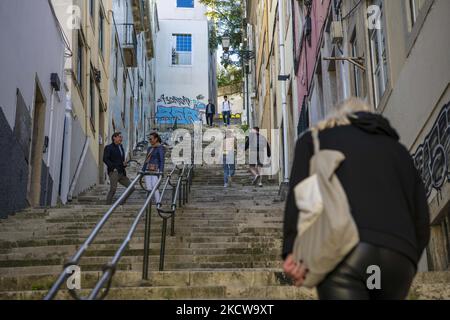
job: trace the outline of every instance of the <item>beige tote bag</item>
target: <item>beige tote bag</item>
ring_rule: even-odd
[[[335,172],[346,157],[341,152],[333,150],[320,150],[320,143],[317,130],[313,128],[312,133],[314,148],[314,154],[310,161],[310,177],[298,184],[294,189],[296,204],[299,210],[299,217],[297,227],[298,234],[295,240],[293,252],[295,261],[302,261],[309,270],[303,285],[309,288],[316,287],[343,259],[359,242],[359,234],[351,213],[347,197],[343,188]]]

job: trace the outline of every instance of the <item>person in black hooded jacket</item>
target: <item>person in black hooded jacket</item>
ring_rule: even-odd
[[[428,205],[423,183],[408,151],[399,141],[399,136],[383,116],[369,112],[369,107],[359,99],[351,98],[338,107],[336,113],[318,125],[321,148],[341,151],[347,157],[336,173],[346,193],[350,206],[352,215],[359,231],[360,243],[316,288],[320,299],[402,299],[406,298],[417,269],[418,262],[429,240],[430,234]],[[286,274],[292,278],[295,285],[301,286],[308,272],[304,265],[293,260],[292,251],[297,232],[298,211],[293,190],[296,185],[309,176],[309,162],[314,152],[311,133],[308,131],[299,138],[296,147],[284,220],[283,266]],[[367,269],[371,266],[377,266],[381,272],[381,289],[370,289],[367,285],[368,278],[372,275]]]

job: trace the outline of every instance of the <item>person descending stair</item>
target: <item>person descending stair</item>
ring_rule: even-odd
[[[148,149],[146,159],[143,168],[143,172],[158,173],[164,173],[165,152],[164,147],[162,144],[162,140],[158,133],[154,132],[150,134],[149,141],[151,145]],[[147,190],[151,192],[157,184],[158,180],[158,175],[145,175],[145,181]],[[155,203],[159,203],[160,199],[160,194],[159,190],[156,190],[154,196]]]
[[[235,174],[235,137],[233,131],[228,128],[225,132],[225,137],[223,145],[223,158],[224,180],[224,186],[225,188],[229,187],[232,181],[232,178]]]

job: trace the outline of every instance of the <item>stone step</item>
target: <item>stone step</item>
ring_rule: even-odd
[[[272,248],[268,249],[254,248],[204,248],[202,249],[169,247],[165,249],[166,255],[197,256],[224,255],[256,255],[281,256],[281,248]],[[61,247],[49,247],[33,248],[33,250],[21,251],[17,250],[14,252],[0,254],[0,263],[9,261],[28,260],[65,259],[74,254],[75,254],[77,248],[74,246],[67,246],[67,248]],[[103,256],[110,257],[114,255],[118,248],[117,246],[109,249],[94,249],[90,248],[85,254],[85,256],[94,257],[99,257]],[[122,256],[143,256],[144,252],[142,245],[140,249],[126,249]],[[160,246],[156,243],[150,247],[150,255],[155,256],[159,256],[160,252]]]
[[[272,218],[266,219],[261,218],[249,219],[242,218],[238,219],[229,219],[225,220],[221,219],[210,220],[198,218],[188,218],[177,216],[175,222],[176,232],[210,232],[212,231],[250,233],[270,232],[277,233],[281,231],[282,225],[281,219],[276,220]],[[57,220],[57,222],[49,221],[33,224],[26,223],[22,224],[10,224],[0,227],[0,232],[23,232],[44,231],[50,234],[59,231],[82,230],[91,230],[98,224],[98,219],[82,219],[77,219]],[[116,218],[118,219],[111,218],[104,226],[102,230],[107,230],[113,228],[118,228],[114,230],[127,230],[134,219]],[[160,231],[162,227],[162,220],[158,217],[152,217],[151,226],[153,230]],[[144,230],[144,221],[138,225],[138,230]],[[172,221],[168,219],[168,224]]]
[[[234,252],[234,250],[253,250],[256,252],[269,252],[272,250],[279,250],[282,248],[278,246],[268,247],[262,247],[257,243],[224,243],[219,242],[199,243],[178,242],[166,241],[166,250],[178,250],[180,253],[183,250],[194,250],[201,253],[203,249],[206,252],[219,252],[221,251]],[[13,254],[27,256],[33,256],[34,254],[44,256],[52,255],[54,253],[65,253],[69,254],[76,251],[81,246],[77,245],[50,245],[48,246],[37,246],[13,247],[0,249],[0,254]],[[89,247],[87,253],[94,252],[105,252],[103,251],[115,252],[118,248],[118,244],[94,244]],[[142,243],[133,242],[127,246],[126,252],[143,250],[144,244]],[[159,250],[160,246],[160,241],[154,241],[150,243],[150,248]]]
[[[107,300],[156,300],[167,299],[171,300],[178,299],[184,300],[191,299],[229,299],[233,300],[240,299],[277,300],[294,299],[301,300],[314,299],[315,295],[311,292],[293,287],[269,286],[265,287],[237,287],[215,286],[199,286],[195,287],[142,287],[120,288],[112,288],[109,292]],[[39,300],[43,298],[47,291],[36,291],[0,292],[0,299],[7,300]],[[67,291],[61,291],[56,298],[58,300],[66,300],[71,298]],[[81,290],[81,296],[89,294],[89,291]]]
[[[261,285],[259,281],[255,281],[255,275],[249,279],[238,277],[228,277],[219,272],[216,276],[211,276],[208,271],[206,275],[202,275],[197,278],[190,275],[189,281],[183,273],[176,276],[162,275],[158,277],[151,273],[154,279],[147,282],[141,282],[139,286],[117,286],[118,280],[114,283],[107,298],[111,300],[120,299],[144,300],[157,299],[249,299],[267,300],[290,299],[302,300],[317,299],[316,290],[308,290],[304,288],[296,288],[287,284]],[[407,299],[414,300],[419,299],[423,300],[450,299],[450,290],[448,285],[440,283],[426,284],[414,282]],[[49,277],[44,276],[33,285],[31,290],[9,290],[0,292],[0,299],[7,300],[41,300],[45,295],[51,282]],[[78,293],[82,296],[87,296],[90,288],[99,275],[92,274],[90,279],[82,281],[86,286]],[[12,288],[27,285],[28,280],[16,281],[3,281]],[[61,290],[55,299],[71,299],[67,291]],[[135,273],[132,277],[125,280],[128,284],[138,281],[139,274]],[[205,286],[204,283],[215,283],[215,286]],[[233,275],[246,273],[232,271]],[[174,281],[178,284],[171,285]]]
[[[177,234],[216,234],[223,234],[236,235],[244,233],[258,235],[262,233],[281,234],[280,225],[263,225],[259,227],[231,226],[207,226],[184,225],[182,222],[175,220],[176,229],[175,230]],[[95,223],[91,224],[81,225],[80,224],[72,225],[58,225],[47,224],[39,226],[33,226],[9,227],[1,228],[1,231],[6,233],[10,232],[23,233],[29,233],[35,236],[48,234],[56,235],[61,234],[79,234],[90,233],[95,226]],[[130,226],[116,223],[112,224],[108,223],[103,227],[102,232],[110,232],[123,233],[128,232]],[[151,231],[156,232],[161,231],[162,224],[153,224],[151,227]],[[136,234],[143,232],[145,228],[144,223],[143,223],[137,227]],[[170,219],[168,222],[168,227],[170,224]]]
[[[261,247],[267,249],[275,249],[281,247],[281,239],[263,238],[265,237],[246,238],[243,242],[243,238],[229,237],[216,237],[211,239],[205,238],[179,239],[173,239],[172,237],[168,237],[166,241],[166,248],[174,247],[179,248],[183,247],[196,248],[204,248],[237,247],[246,246],[254,248]],[[30,240],[8,241],[0,241],[0,250],[10,250],[14,248],[45,248],[48,246],[82,245],[86,239],[82,238],[72,239],[74,238],[62,238],[60,239],[42,239]],[[114,245],[118,246],[123,240],[123,238],[100,238],[95,241],[95,245]],[[150,237],[150,245],[159,245],[161,239],[161,235],[154,235]],[[143,245],[143,238],[131,239],[130,246],[136,246]]]
[[[278,207],[260,207],[250,210],[244,207],[228,206],[227,205],[226,210],[219,211],[212,208],[208,210],[204,207],[187,207],[181,208],[176,211],[177,216],[184,217],[210,217],[212,218],[223,217],[227,218],[245,215],[255,217],[267,217],[268,215],[282,217],[282,209]],[[4,220],[0,222],[0,228],[11,224],[15,225],[20,224],[25,220],[39,224],[46,220],[57,222],[57,220],[51,220],[60,218],[65,219],[72,219],[77,218],[82,219],[87,218],[100,220],[107,211],[90,212],[88,211],[81,211],[77,210],[69,211],[56,210],[51,212],[43,213],[39,216],[30,214],[10,217],[8,220]],[[112,214],[111,218],[126,218],[135,217],[140,209],[126,211],[117,211]],[[152,211],[156,216],[156,211],[153,207]]]
[[[265,253],[240,254],[204,255],[194,255],[190,254],[184,255],[172,255],[167,253],[165,256],[165,262],[169,264],[182,263],[202,264],[205,263],[224,263],[228,264],[241,263],[243,260],[245,263],[264,262],[279,262],[280,258],[280,253],[272,254],[272,255]],[[39,260],[32,257],[25,259],[16,260],[8,259],[2,259],[0,262],[0,269],[5,268],[17,267],[38,266],[61,265],[65,264],[68,260],[69,257],[63,257],[61,256],[57,258],[55,257]],[[80,263],[81,266],[88,265],[103,265],[107,263],[111,260],[111,256],[87,256],[87,255],[81,258]],[[121,258],[119,265],[123,265],[130,266],[143,263],[143,256],[128,256],[126,255]],[[155,253],[149,257],[153,261],[159,261],[159,252],[152,252]]]
[[[273,269],[257,269],[249,271],[236,269],[232,271],[221,270],[207,271],[179,271],[149,272],[149,280],[142,280],[142,272],[122,271],[118,271],[113,278],[112,287],[128,287],[151,286],[161,287],[170,286],[186,287],[191,286],[201,286],[207,283],[213,283],[219,286],[247,286],[252,285],[260,287],[265,286],[290,285],[290,281],[285,276],[281,270]],[[49,290],[58,276],[57,274],[42,274],[39,275],[4,276],[0,278],[0,288],[4,291],[8,291]],[[93,288],[97,281],[101,278],[102,272],[81,271],[81,286],[86,289]]]
[[[281,262],[275,261],[251,261],[229,262],[178,262],[166,261],[163,269],[167,271],[174,270],[200,270],[223,269],[235,270],[236,269],[245,269],[252,270],[256,268],[281,268],[282,266]],[[47,265],[23,266],[7,267],[0,268],[0,276],[34,275],[42,274],[57,273],[62,271],[62,263],[59,264]],[[121,262],[117,266],[117,270],[142,272],[143,264],[138,262],[130,264]],[[82,264],[81,267],[83,271],[98,271],[103,269],[104,264]],[[149,264],[149,270],[159,270],[159,259],[150,259]]]

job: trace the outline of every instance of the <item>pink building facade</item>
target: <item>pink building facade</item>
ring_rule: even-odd
[[[294,53],[295,67],[297,79],[299,110],[300,117],[298,129],[299,133],[307,129],[309,125],[309,119],[307,107],[307,102],[310,92],[314,75],[320,54],[321,45],[326,21],[330,10],[331,0],[325,0],[321,1],[313,0],[310,7],[301,4],[297,1],[293,1],[294,44]]]

